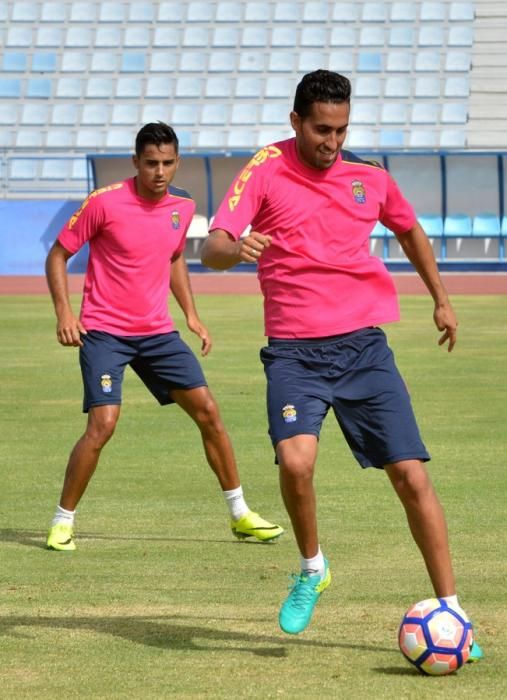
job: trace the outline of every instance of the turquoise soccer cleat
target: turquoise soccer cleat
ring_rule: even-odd
[[[483,652],[481,648],[478,643],[474,640],[467,663],[475,663],[481,660],[484,656]]]
[[[309,625],[313,612],[315,606],[321,594],[329,585],[331,581],[331,575],[327,560],[325,560],[325,575],[321,578],[319,574],[309,575],[303,572],[298,576],[294,574],[293,577],[295,581],[288,596],[280,608],[279,619],[280,628],[285,632],[289,634],[297,634],[303,631]]]

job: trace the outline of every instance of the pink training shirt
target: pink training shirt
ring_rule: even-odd
[[[272,237],[272,242],[259,259],[258,275],[264,299],[265,332],[267,336],[279,338],[316,338],[339,334],[398,320],[400,311],[393,281],[382,261],[369,253],[369,236],[378,220],[398,235],[412,228],[416,221],[415,213],[388,173],[379,164],[363,161],[348,151],[342,152],[334,165],[324,171],[307,167],[298,158],[294,138],[265,147],[256,153],[231,185],[213,220],[212,229],[224,229],[237,240],[250,223],[253,230]]]
[[[59,233],[58,240],[65,249],[74,254],[88,241],[90,250],[80,317],[86,330],[98,330],[123,336],[160,334],[174,330],[174,324],[168,310],[171,263],[184,249],[186,234],[195,210],[195,204],[189,197],[169,193],[162,199],[156,202],[137,196],[134,178],[93,191]]]

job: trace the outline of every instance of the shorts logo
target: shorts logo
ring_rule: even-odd
[[[285,423],[289,423],[296,422],[297,418],[297,412],[294,406],[295,405],[287,404],[282,408],[282,417]]]
[[[112,380],[110,375],[108,374],[103,374],[101,377],[101,382],[102,392],[107,394],[112,392]]]
[[[180,228],[180,216],[179,212],[176,210],[171,213],[172,228],[176,230]]]
[[[352,193],[354,198],[357,203],[362,204],[366,203],[366,196],[365,189],[361,181],[357,180],[353,180],[351,184],[352,188]]]

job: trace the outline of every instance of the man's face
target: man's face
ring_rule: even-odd
[[[348,102],[338,103],[315,102],[312,105],[310,114],[302,119],[295,111],[290,114],[291,124],[296,133],[296,146],[298,155],[301,161],[306,165],[319,170],[324,170],[330,167],[335,163],[346,137],[349,120],[350,106]]]
[[[179,164],[179,157],[176,152],[174,144],[163,144],[159,147],[153,144],[147,145],[139,157],[133,155],[133,162],[137,171],[136,186],[138,195],[147,199],[154,200],[158,200],[165,196],[169,185],[172,181],[174,177]]]

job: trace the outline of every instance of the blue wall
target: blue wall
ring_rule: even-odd
[[[80,200],[0,200],[0,275],[44,275],[44,265],[47,254],[62,227],[70,217],[80,206]],[[69,261],[68,271],[76,273],[83,272],[86,266],[87,250],[83,249]]]

